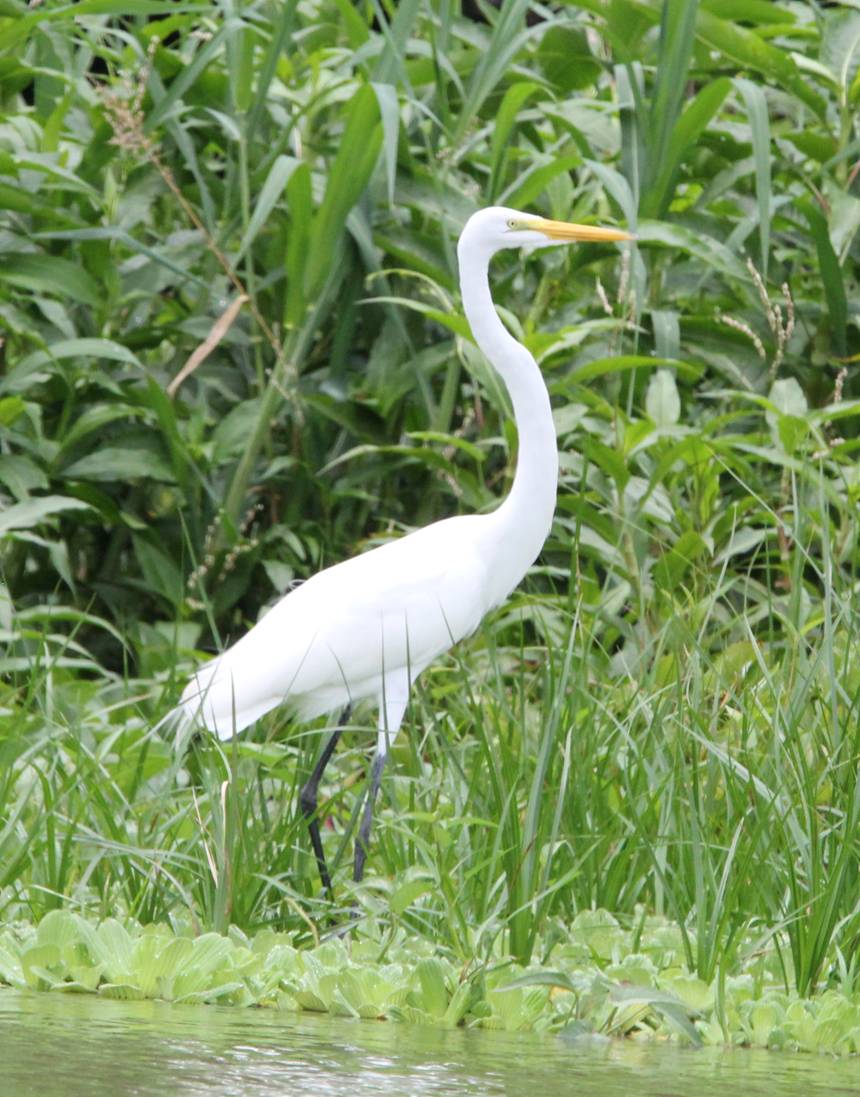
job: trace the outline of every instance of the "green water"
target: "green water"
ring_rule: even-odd
[[[860,1062],[767,1052],[696,1050],[627,1042],[567,1043],[558,1038],[476,1031],[445,1032],[420,1027],[253,1010],[171,1005],[155,1002],[123,1003],[86,996],[0,991],[0,1097],[156,1097],[217,1094],[226,1097],[364,1097],[458,1095],[550,1097],[567,1094],[585,1097],[725,1097],[860,1094]]]

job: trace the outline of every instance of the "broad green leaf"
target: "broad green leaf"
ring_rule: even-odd
[[[807,420],[808,404],[806,397],[795,378],[777,379],[771,387],[768,398],[774,409],[766,411],[766,417],[774,444],[785,452],[790,455],[795,453],[800,443],[808,435],[809,425]]]
[[[460,336],[471,339],[471,330],[465,316],[453,313],[448,313],[419,301],[400,297],[376,297],[369,299],[376,303],[390,303],[420,313]]]
[[[785,134],[783,139],[787,140],[806,156],[817,161],[822,164],[830,160],[838,153],[838,142],[833,135],[821,132],[819,128],[815,127]]]
[[[854,83],[857,78],[860,64],[860,11],[839,9],[823,11],[823,31],[819,58],[822,63],[832,74],[842,91],[842,95],[847,98],[848,90]]]
[[[225,461],[241,452],[260,412],[260,399],[244,401],[236,405],[216,426],[212,438],[214,451],[213,460],[215,464]]]
[[[627,178],[614,168],[598,161],[586,160],[585,162],[594,174],[599,178],[607,192],[615,199],[621,209],[624,220],[631,231],[637,231],[638,213],[636,199]]]
[[[34,155],[29,156],[25,155],[17,155],[14,162],[17,171],[31,170],[46,176],[44,190],[47,199],[49,190],[63,190],[68,189],[82,194],[95,201],[99,200],[99,192],[72,170],[63,166],[61,162],[54,158],[38,157]],[[46,140],[48,140],[48,126],[46,125]]]
[[[474,444],[460,437],[442,432],[441,431],[410,431],[408,437],[417,441],[433,442],[457,449],[466,454],[474,460],[480,462],[484,460],[486,455],[482,449]]]
[[[135,355],[124,346],[108,339],[90,338],[80,338],[60,341],[46,349],[33,352],[15,365],[15,374],[24,374],[36,370],[49,363],[74,358],[102,358],[120,362],[139,367],[140,363]]]
[[[790,9],[771,0],[702,0],[702,7],[718,15],[723,19],[761,24],[776,24],[787,26],[796,23],[796,16]]]
[[[748,553],[757,548],[766,540],[772,536],[772,531],[760,528],[741,527],[733,533],[727,545],[714,557],[714,565],[720,565],[734,556]]]
[[[602,71],[602,66],[595,58],[589,46],[585,30],[580,26],[558,24],[550,26],[542,38],[537,53],[537,60],[547,80],[558,94],[563,96],[593,85]]]
[[[167,252],[167,247],[153,248],[117,227],[93,228],[49,231],[36,234],[36,240],[77,240],[81,241],[100,240],[111,240],[126,246],[132,251],[146,256],[156,263],[171,271],[182,282],[187,281],[205,288],[211,288],[210,284],[195,272],[176,263]]]
[[[650,379],[646,395],[646,410],[649,417],[658,427],[670,427],[677,423],[680,417],[680,399],[674,377],[670,370],[661,367]]]
[[[57,949],[61,957],[76,940],[78,936],[75,915],[68,911],[60,910],[54,910],[45,915],[39,925],[37,932],[37,940],[41,946],[52,946]]]
[[[775,380],[767,397],[779,413],[801,417],[805,416],[808,410],[808,401],[795,377]]]
[[[118,445],[108,445],[82,457],[63,469],[63,477],[67,480],[91,480],[99,482],[133,481],[146,478],[166,483],[175,483],[175,477],[159,446],[154,438],[145,445],[128,446]]]
[[[701,534],[694,530],[686,530],[677,540],[670,550],[662,555],[656,563],[654,569],[654,579],[664,591],[673,591],[682,580],[696,560],[707,553],[709,547]]]
[[[636,369],[658,369],[667,367],[690,379],[697,379],[702,374],[702,368],[681,360],[635,355],[621,355],[609,358],[596,359],[574,368],[570,374],[570,380],[579,383],[608,374]],[[563,391],[567,382],[557,382],[552,385],[553,391]]]
[[[101,302],[101,293],[96,283],[81,265],[64,258],[33,253],[5,253],[0,268],[0,281],[39,293],[46,293],[68,298],[96,308]]]
[[[860,228],[860,199],[836,185],[834,179],[828,179],[825,185],[823,199],[828,211],[828,226],[831,243],[842,268],[851,263],[851,251]]]
[[[356,50],[367,43],[370,38],[370,32],[367,24],[352,0],[334,0],[343,21],[344,29],[348,37],[352,49]]]
[[[64,496],[51,495],[32,499],[15,504],[0,511],[0,533],[12,530],[23,530],[36,528],[45,519],[70,510],[91,510],[90,506],[78,499]]]
[[[70,449],[90,434],[101,429],[110,423],[119,420],[132,420],[141,414],[141,410],[133,405],[118,401],[112,402],[104,402],[90,405],[77,417],[61,440],[59,455],[63,456]]]
[[[415,901],[433,890],[432,882],[428,879],[416,878],[407,881],[397,887],[390,897],[389,904],[392,911],[395,915],[402,915]]]
[[[127,16],[136,15],[155,17],[175,14],[179,12],[190,13],[194,12],[201,13],[206,10],[206,5],[192,2],[171,3],[167,0],[79,0],[71,11],[67,10],[59,12],[66,18],[92,14],[97,15]]]
[[[725,244],[711,236],[694,232],[679,224],[651,221],[639,223],[636,230],[639,244],[657,244],[686,252],[701,261],[706,270],[712,269],[726,276],[747,284],[751,281],[749,272],[738,256],[731,251]]]
[[[32,460],[24,455],[11,453],[5,454],[0,453],[0,483],[5,484],[13,496],[17,499],[22,499],[36,491],[49,489],[49,482],[44,470]]]
[[[29,213],[44,208],[37,202],[33,196],[24,191],[19,187],[0,182],[0,209],[8,210],[21,213]]]
[[[650,312],[654,337],[656,356],[664,358],[677,359],[680,351],[680,330],[678,311],[665,309],[655,309]]]
[[[0,425],[5,426],[10,426],[19,418],[26,408],[26,404],[22,398],[18,396],[8,396],[0,399]]]
[[[93,931],[85,919],[81,919],[80,928],[85,935],[91,954],[96,961],[104,964],[106,977],[113,982],[129,976],[132,970],[133,964],[132,958],[133,952],[132,938],[128,931],[116,918],[107,918]]]
[[[709,48],[717,50],[730,60],[752,69],[777,82],[803,102],[823,121],[826,115],[826,107],[824,101],[803,77],[791,57],[784,51],[768,43],[753,30],[700,9],[696,24],[697,35]]]
[[[860,415],[860,400],[853,400],[830,404],[815,409],[809,413],[810,421],[825,422]]]

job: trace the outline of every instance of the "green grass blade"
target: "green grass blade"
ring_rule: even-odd
[[[264,225],[268,220],[274,207],[282,198],[290,179],[300,162],[293,157],[282,155],[275,160],[254,204],[253,212],[233,260],[237,265],[253,242]]]
[[[371,86],[361,86],[353,98],[344,120],[344,129],[337,154],[331,166],[324,196],[320,208],[315,216],[310,239],[310,249],[305,276],[305,290],[309,299],[318,294],[337,258],[347,216],[367,185],[376,164],[383,137],[378,99]]]
[[[749,120],[754,154],[757,204],[758,212],[760,253],[759,266],[763,279],[767,281],[770,247],[770,226],[772,211],[770,133],[767,102],[763,90],[746,79],[736,79],[735,83],[741,92],[746,107]]]
[[[479,58],[466,87],[465,97],[453,136],[455,148],[463,139],[485,101],[507,72],[512,59],[528,38],[530,32],[524,27],[525,13],[529,5],[529,0],[503,0],[499,10],[485,49],[479,52]]]
[[[661,17],[659,45],[656,63],[656,78],[648,118],[647,169],[646,196],[668,156],[674,128],[681,108],[693,51],[698,0],[664,0]]]
[[[666,156],[657,166],[657,174],[643,202],[642,216],[663,216],[672,197],[676,175],[683,158],[696,143],[720,108],[731,88],[731,81],[724,77],[715,80],[701,89],[688,104],[673,127]]]
[[[193,61],[174,78],[163,97],[158,100],[146,119],[145,127],[147,132],[151,132],[170,114],[186,92],[191,88],[210,63],[216,59],[227,41],[242,31],[243,23],[240,19],[229,18],[197,53]]]
[[[841,269],[838,258],[832,245],[827,221],[820,209],[809,198],[799,204],[807,221],[815,244],[830,324],[835,353],[841,357],[845,357],[847,344],[846,326],[848,313],[847,296]]]

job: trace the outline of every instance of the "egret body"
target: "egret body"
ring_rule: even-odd
[[[387,753],[403,719],[413,681],[434,659],[475,630],[486,613],[508,597],[539,553],[550,528],[556,501],[558,457],[548,392],[533,356],[508,332],[496,314],[489,289],[488,268],[493,254],[504,248],[531,248],[576,241],[617,241],[631,239],[624,231],[550,221],[498,206],[473,214],[463,229],[457,248],[463,306],[476,342],[509,391],[518,434],[518,457],[511,492],[492,513],[448,518],[320,572],[284,596],[248,633],[194,674],[180,697],[181,717],[201,723],[224,740],[239,732],[277,705],[286,705],[300,721],[346,709],[326,744],[301,798],[324,887],[331,889],[316,818],[317,788],[351,705],[366,698],[374,699],[379,711],[376,752],[355,854],[354,877],[362,878],[373,807]]]

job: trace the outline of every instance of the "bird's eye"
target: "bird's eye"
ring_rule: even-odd
[[[507,223],[507,227],[513,230],[518,227],[518,222],[514,219],[508,219]]]

